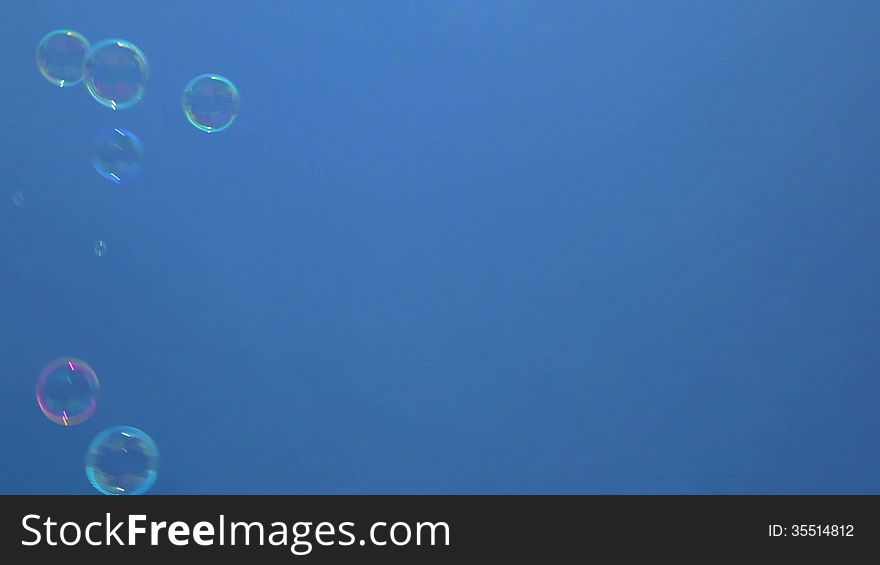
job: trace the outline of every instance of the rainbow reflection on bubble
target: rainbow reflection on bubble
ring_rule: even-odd
[[[195,127],[205,132],[212,133],[221,131],[229,127],[237,117],[240,104],[240,96],[238,90],[234,84],[224,77],[214,74],[204,74],[196,77],[190,81],[184,89],[183,100],[183,110],[189,122]]]
[[[92,166],[101,176],[115,184],[124,184],[138,177],[141,173],[143,168],[142,161],[144,150],[143,145],[137,135],[124,128],[108,128],[100,130],[95,139]]]
[[[52,361],[45,366],[38,377],[36,387],[36,399],[44,415],[52,421],[65,426],[77,425],[89,419],[96,410],[99,385],[97,376],[93,369],[82,360],[70,357],[62,357]]]
[[[149,81],[149,64],[143,52],[132,43],[119,39],[109,39],[97,43],[87,53],[82,64],[82,76],[89,92],[95,100],[101,104],[114,110],[131,108],[142,99]]]
[[[86,454],[86,475],[92,486],[102,494],[111,495],[139,495],[148,491],[153,485],[157,478],[159,455],[157,447],[151,437],[139,429],[128,426],[116,426],[105,430],[98,434],[91,443]]]
[[[46,34],[38,44],[36,52],[36,60],[37,66],[42,75],[51,83],[62,88],[73,86],[80,83],[82,79],[82,67],[84,58],[89,48],[89,42],[84,36],[75,31],[64,29],[59,29]]]

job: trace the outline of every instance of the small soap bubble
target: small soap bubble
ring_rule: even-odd
[[[23,193],[19,190],[15,190],[12,194],[12,202],[15,207],[19,208],[23,207],[25,198]]]
[[[149,81],[149,64],[143,52],[132,43],[119,39],[109,39],[97,43],[86,53],[82,67],[82,76],[89,92],[95,100],[101,104],[114,110],[130,108],[135,105],[142,99]]]
[[[42,75],[51,83],[62,88],[73,86],[80,83],[82,79],[82,67],[84,58],[89,48],[89,43],[87,39],[77,32],[65,29],[59,29],[46,34],[39,43],[36,52],[36,60],[37,66]]]
[[[115,184],[123,184],[131,181],[139,176],[142,171],[143,144],[135,134],[123,128],[109,128],[99,131],[95,139],[92,166],[101,176]]]
[[[159,457],[158,449],[151,437],[139,429],[128,426],[116,426],[103,431],[96,436],[89,446],[86,457],[86,475],[92,486],[102,494],[111,495],[139,495],[147,492],[155,483],[157,476]]]
[[[195,127],[208,133],[219,132],[229,127],[237,117],[240,103],[240,98],[238,90],[234,84],[224,77],[214,74],[204,74],[196,77],[189,82],[185,88],[183,96],[183,108],[188,121]]]
[[[99,385],[97,376],[92,368],[84,361],[70,357],[62,357],[54,360],[47,364],[38,376],[36,388],[36,397],[43,414],[53,422],[66,426],[79,424],[89,419],[96,410]]]
[[[95,254],[99,257],[103,257],[107,252],[107,243],[103,240],[97,240],[94,245],[94,250]]]

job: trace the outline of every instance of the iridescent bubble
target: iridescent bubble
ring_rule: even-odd
[[[105,241],[101,240],[97,240],[94,245],[94,250],[95,254],[99,257],[103,257],[107,252],[107,245]]]
[[[236,118],[239,109],[240,99],[239,92],[233,83],[224,77],[213,74],[203,74],[192,79],[186,86],[183,96],[183,109],[188,120],[192,125],[201,130],[209,133],[222,131],[230,126]]]
[[[105,430],[96,436],[89,446],[86,458],[86,474],[93,487],[104,495],[138,495],[147,492],[156,482],[159,457],[158,449],[151,437],[139,429],[127,426],[117,426]]]
[[[14,207],[21,208],[24,204],[24,194],[19,190],[15,190],[12,194],[12,200]]]
[[[61,29],[50,32],[42,38],[37,47],[36,56],[36,63],[42,75],[51,83],[60,87],[68,87],[78,84],[82,79],[82,68],[84,57],[89,49],[89,42],[83,35],[71,30]]]
[[[88,90],[96,101],[114,110],[130,108],[142,99],[149,80],[149,64],[143,52],[133,44],[120,39],[108,39],[95,44],[86,54],[82,67],[82,75]]]
[[[44,415],[54,422],[66,426],[79,424],[89,419],[95,412],[99,387],[98,379],[93,369],[84,361],[69,357],[63,357],[52,361],[44,367],[37,379],[36,390],[37,401]]]
[[[122,184],[132,180],[140,175],[142,171],[143,144],[135,134],[123,128],[109,128],[100,131],[96,137],[92,167],[104,178],[116,184]]]

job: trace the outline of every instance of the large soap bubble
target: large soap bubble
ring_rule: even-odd
[[[224,77],[214,74],[204,74],[196,77],[189,82],[185,88],[183,96],[183,108],[188,121],[197,128],[208,133],[219,132],[229,127],[237,117],[240,101],[239,93],[235,85]]]
[[[147,492],[156,482],[159,457],[158,449],[150,436],[136,428],[128,426],[117,426],[105,430],[98,434],[90,444],[86,457],[86,475],[93,487],[104,495],[138,495]]]
[[[36,63],[41,74],[51,83],[60,87],[69,87],[80,83],[82,79],[82,68],[85,55],[89,49],[89,43],[87,39],[76,31],[61,29],[46,34],[39,43],[36,52]]]
[[[66,426],[79,424],[89,419],[96,410],[99,385],[98,379],[93,369],[84,361],[70,357],[62,357],[52,361],[45,366],[38,377],[36,387],[36,397],[43,414],[53,422]]]
[[[120,39],[108,39],[98,43],[89,50],[83,61],[82,74],[87,89],[96,101],[114,110],[130,108],[142,99],[149,81],[149,64],[144,54],[137,46]]]

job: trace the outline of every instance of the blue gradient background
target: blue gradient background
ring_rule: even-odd
[[[89,440],[108,425],[133,425],[153,435],[163,456],[155,493],[879,493],[880,217],[879,3],[868,1],[641,1],[449,0],[104,2],[15,2],[4,5],[0,59],[3,77],[0,147],[0,367],[0,493],[91,493],[82,465]],[[115,114],[91,100],[83,88],[56,90],[38,74],[34,48],[45,32],[58,27],[76,28],[92,40],[125,37],[146,51],[154,79],[142,104]],[[34,399],[34,379],[44,363],[61,354],[82,357],[96,369],[104,387],[96,416],[77,428],[65,429],[43,418]],[[227,75],[241,88],[242,112],[232,129],[210,137],[187,124],[179,107],[182,88],[203,71]],[[146,143],[145,173],[139,181],[118,189],[89,168],[91,137],[103,126],[129,127]],[[91,250],[98,238],[110,246],[102,259]],[[26,196],[22,209],[10,203],[14,189]]]

